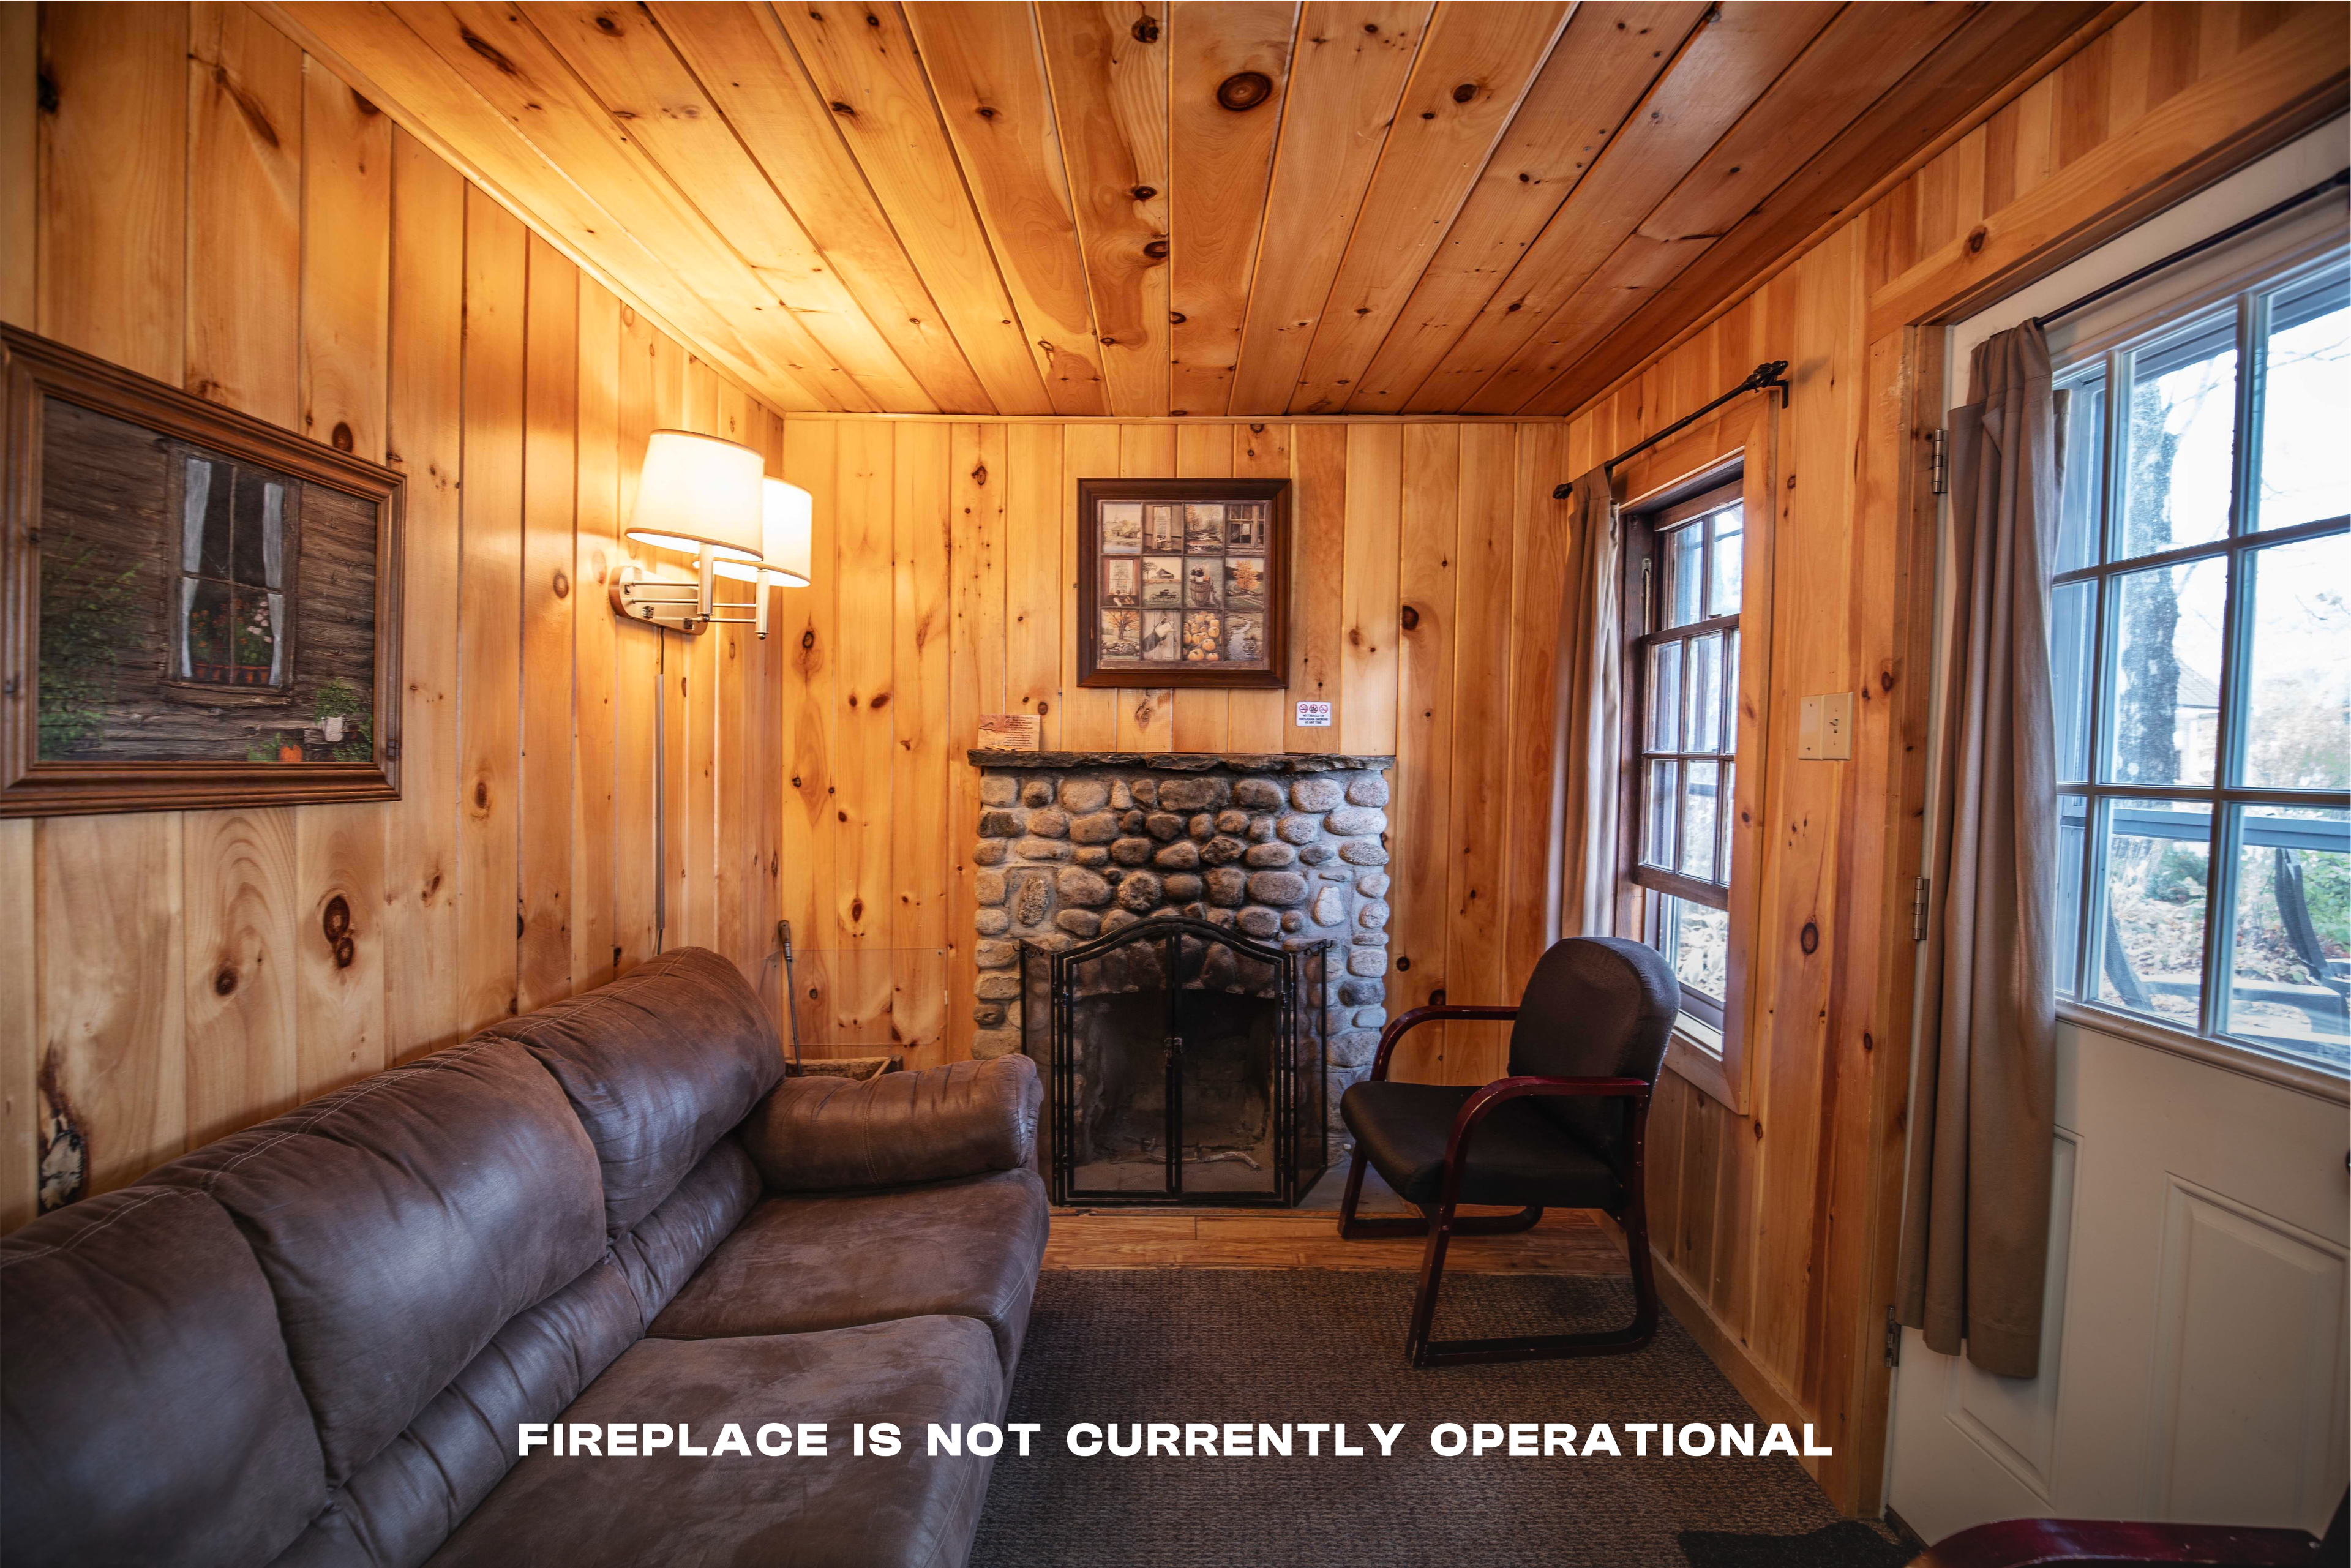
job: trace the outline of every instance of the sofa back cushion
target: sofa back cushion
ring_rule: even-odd
[[[372,1077],[159,1168],[147,1183],[201,1190],[234,1215],[275,1297],[275,1321],[315,1417],[329,1485],[340,1485],[392,1441],[515,1316],[575,1280],[605,1251],[596,1152],[552,1079],[520,1046],[480,1038]]]
[[[327,1497],[319,1442],[279,1331],[270,1287],[228,1212],[197,1191],[141,1186],[98,1197],[34,1220],[0,1241],[0,1484],[7,1561],[246,1565],[267,1561],[298,1534]]]
[[[594,1145],[601,1166],[605,1229],[616,1239],[650,1213],[782,1077],[782,1060],[774,1028],[758,998],[732,962],[707,949],[681,948],[650,960],[611,984],[491,1027],[487,1032],[527,1047],[560,1084]]]

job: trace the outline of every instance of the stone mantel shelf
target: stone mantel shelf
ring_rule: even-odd
[[[1011,770],[1059,771],[1075,768],[1127,767],[1174,772],[1205,772],[1219,770],[1280,775],[1306,775],[1339,771],[1384,771],[1395,766],[1395,756],[1323,753],[1256,754],[1116,752],[1113,751],[1021,751],[973,748],[967,754],[972,766]]]

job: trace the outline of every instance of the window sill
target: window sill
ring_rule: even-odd
[[[2056,1002],[2056,1015],[2061,1021],[2341,1104],[2351,1104],[2351,1080],[2321,1067],[2269,1055],[2252,1049],[2189,1032],[2148,1018],[2095,1005],[2061,998]]]
[[[1665,1066],[1683,1080],[1718,1102],[1734,1114],[1746,1114],[1742,1083],[1734,1082],[1725,1051],[1725,1040],[1721,1031],[1686,1013],[1679,1014],[1667,1043]]]

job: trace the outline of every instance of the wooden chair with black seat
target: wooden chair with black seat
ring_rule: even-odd
[[[1427,1235],[1420,1287],[1407,1334],[1406,1357],[1414,1367],[1623,1353],[1642,1349],[1655,1334],[1659,1309],[1647,1243],[1642,1149],[1647,1109],[1679,1003],[1679,985],[1660,954],[1645,945],[1619,938],[1578,938],[1557,942],[1541,958],[1517,1006],[1435,1005],[1406,1010],[1383,1030],[1370,1075],[1342,1096],[1342,1114],[1356,1143],[1341,1211],[1341,1235],[1347,1239]],[[1538,1223],[1546,1207],[1600,1209],[1620,1221],[1636,1298],[1632,1324],[1607,1332],[1434,1342],[1430,1337],[1447,1249],[1452,1238],[1521,1232]],[[1399,1083],[1387,1077],[1395,1045],[1412,1028],[1438,1020],[1513,1020],[1506,1078],[1480,1086]],[[1370,1218],[1357,1214],[1366,1164],[1425,1216],[1418,1219]],[[1460,1217],[1464,1205],[1520,1207],[1517,1215]]]

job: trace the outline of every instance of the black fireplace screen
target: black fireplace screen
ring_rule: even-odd
[[[1048,1083],[1047,1137],[1051,1195],[1056,1203],[1295,1205],[1328,1167],[1325,998],[1329,943],[1271,947],[1198,919],[1169,915],[1147,919],[1058,953],[1034,943],[1022,944],[1024,1043]]]

